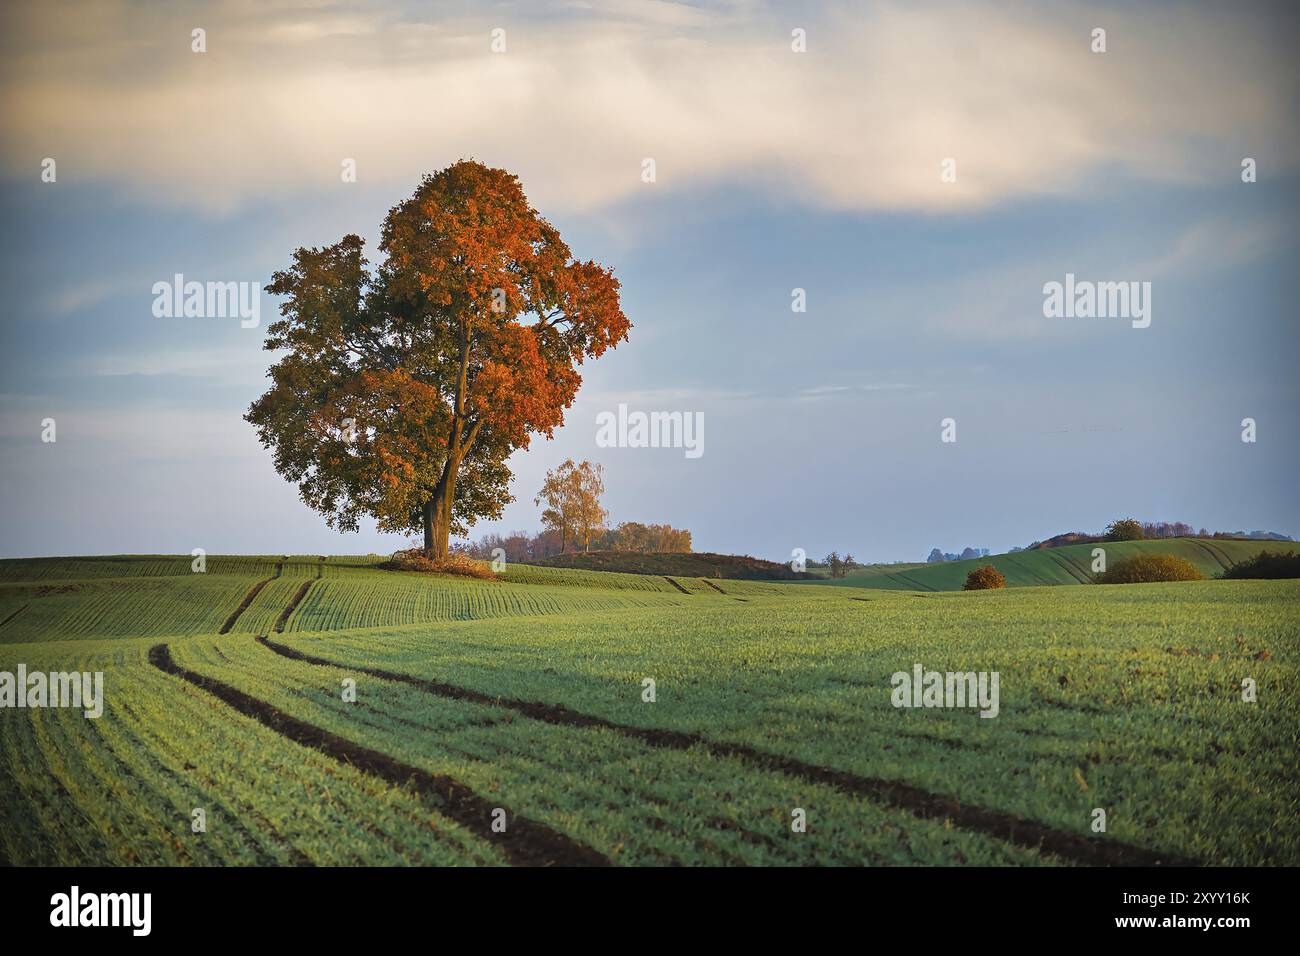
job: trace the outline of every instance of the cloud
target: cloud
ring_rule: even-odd
[[[139,290],[139,283],[119,278],[112,278],[65,285],[52,290],[45,299],[44,308],[41,314],[51,314],[57,316],[65,316],[98,306],[118,296]]]
[[[0,438],[26,443],[33,451],[27,455],[14,454],[14,459],[24,458],[47,449],[67,451],[91,467],[93,460],[87,452],[101,454],[108,450],[127,459],[167,460],[182,463],[225,461],[238,457],[256,459],[259,454],[253,429],[239,418],[219,410],[176,409],[159,404],[128,410],[118,409],[106,410],[60,399],[47,413],[11,411],[15,403],[6,403],[6,411],[0,413]],[[40,440],[42,418],[46,413],[57,422],[57,444],[46,446]],[[23,404],[31,405],[29,397]]]
[[[165,349],[161,350],[99,353],[76,364],[79,374],[112,378],[132,376],[191,378],[218,384],[255,387],[265,379],[266,369],[273,360],[256,342],[244,347],[207,347],[200,349]]]
[[[582,391],[578,400],[582,407],[597,411],[611,409],[622,403],[634,409],[651,410],[670,410],[676,408],[697,408],[703,405],[730,402],[742,402],[759,397],[752,392],[714,388],[644,388],[612,389],[607,386],[602,388],[589,388]]]
[[[910,384],[900,383],[863,383],[847,385],[827,385],[811,387],[799,390],[794,397],[798,401],[821,401],[833,399],[850,398],[866,393],[885,391],[896,391],[912,388]]]
[[[493,8],[469,16],[460,7],[381,4],[343,13],[330,4],[227,4],[197,9],[86,5],[85,16],[39,3],[6,14],[8,62],[0,83],[8,128],[1,160],[10,176],[35,177],[41,156],[59,159],[60,181],[101,180],[133,197],[221,213],[286,193],[357,188],[340,183],[341,160],[356,159],[360,185],[407,193],[421,174],[468,155],[519,172],[532,200],[543,210],[593,210],[635,197],[722,184],[750,185],[799,203],[834,209],[963,211],[1029,196],[1085,194],[1116,176],[1193,183],[1235,173],[1241,155],[1256,155],[1265,170],[1284,171],[1297,151],[1294,75],[1266,20],[1180,7],[1175,28],[1165,10],[1106,11],[1109,53],[1092,54],[1087,43],[1095,15],[1078,6],[872,4],[793,18],[777,7],[620,3]],[[189,52],[190,28],[207,29],[208,53]],[[792,27],[807,29],[807,53],[790,52]],[[506,29],[506,53],[490,52],[490,31]],[[956,159],[957,182],[940,182],[940,162]],[[641,162],[656,159],[657,182],[641,182]]]
[[[1196,223],[1179,235],[1170,249],[1138,268],[1137,274],[1142,277],[1160,277],[1188,273],[1202,276],[1208,273],[1231,269],[1265,256],[1283,247],[1292,240],[1293,228],[1288,221],[1270,214],[1246,219],[1239,217],[1225,217]]]

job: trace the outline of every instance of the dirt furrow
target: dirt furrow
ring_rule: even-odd
[[[277,633],[282,633],[292,613],[305,597],[315,582],[315,579],[304,581],[289,603],[283,610],[277,620],[274,628]]]
[[[1198,540],[1194,540],[1194,543],[1209,554],[1211,558],[1225,570],[1230,567],[1233,562],[1219,549],[1212,547],[1205,542]]]
[[[219,634],[225,634],[229,633],[239,618],[255,599],[262,589],[272,581],[279,577],[283,566],[278,565],[276,574],[256,583],[249,591],[235,610],[226,620],[219,630]]]
[[[7,625],[30,607],[30,604],[25,604],[9,615],[2,621],[0,621],[0,629]]]

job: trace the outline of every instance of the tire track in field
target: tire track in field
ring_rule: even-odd
[[[756,767],[825,785],[909,812],[922,819],[951,820],[954,825],[1081,864],[1118,866],[1199,865],[1196,861],[1120,842],[1086,837],[1003,812],[968,804],[905,783],[861,776],[754,749],[745,745],[711,740],[697,733],[625,725],[558,705],[498,696],[393,671],[340,663],[309,655],[259,635],[257,642],[278,655],[307,664],[354,671],[386,680],[406,684],[440,697],[513,710],[530,718],[560,726],[610,730],[654,746],[686,751],[697,746],[721,757],[735,758]]]
[[[1232,563],[1230,559],[1226,560],[1226,554],[1211,548],[1207,543],[1195,539],[1195,543],[1209,554],[1211,558],[1225,570],[1229,568]]]
[[[689,595],[692,593],[678,582],[672,578],[664,575],[664,579],[677,590],[684,594]]]
[[[509,861],[516,866],[609,866],[612,861],[595,850],[537,821],[506,811],[509,824],[505,834],[492,833],[490,819],[496,805],[450,777],[429,772],[401,762],[381,752],[360,745],[294,717],[257,698],[224,683],[179,666],[172,660],[167,643],[150,648],[148,661],[162,672],[179,678],[219,698],[229,706],[296,743],[314,749],[346,765],[399,787],[412,785],[417,792],[435,802],[442,813],[476,835],[501,848]]]
[[[1057,582],[1049,580],[1041,575],[1036,568],[1025,562],[1018,560],[1012,556],[1007,556],[1006,562],[1023,573],[1036,583],[1035,585],[1053,586],[1057,585]],[[1050,559],[1049,554],[1049,563],[1052,563]]]
[[[1091,577],[1085,572],[1083,568],[1075,564],[1072,558],[1067,557],[1063,554],[1059,555],[1054,553],[1055,549],[1046,549],[1049,558],[1063,568],[1070,576],[1074,578],[1080,583],[1092,583]]]
[[[245,596],[239,605],[223,624],[218,633],[223,634],[229,633],[240,616],[251,604],[263,588],[273,580],[281,576],[283,569],[283,561],[277,565],[275,574],[270,577],[255,584]]]
[[[28,603],[19,608],[0,622],[0,628],[7,626],[12,621],[30,607],[30,603]]]
[[[282,611],[274,626],[274,630],[278,633],[282,633],[291,615],[305,597],[317,579],[309,579],[302,584],[289,603]]]
[[[918,581],[901,572],[893,572],[892,575],[906,584],[912,585],[911,590],[935,592],[939,589]]]
[[[701,578],[700,580],[709,587],[721,594],[726,594],[727,592],[707,578]]]

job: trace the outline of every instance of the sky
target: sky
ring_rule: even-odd
[[[862,561],[923,560],[931,549],[1007,548],[1124,517],[1300,535],[1296,269],[1299,194],[1296,48],[1298,14],[1274,3],[505,3],[240,3],[6,3],[0,13],[0,281],[0,556],[138,553],[386,553],[404,545],[398,534],[335,534],[276,472],[243,413],[267,385],[262,339],[279,303],[263,294],[256,328],[233,317],[156,317],[153,286],[180,273],[190,280],[265,284],[296,250],[360,233],[373,254],[383,216],[428,174],[466,157],[509,169],[578,256],[614,267],[633,326],[628,341],[583,369],[584,384],[561,429],[511,457],[513,504],[472,533],[540,528],[534,498],[548,469],[571,457],[603,464],[610,518],[687,527],[698,549],[774,558],[849,551]],[[703,415],[704,449],[600,447],[596,417],[619,408]],[[1150,283],[1149,318],[1045,316],[1045,284],[1077,281]]]

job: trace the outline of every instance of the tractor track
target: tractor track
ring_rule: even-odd
[[[895,577],[907,584],[912,585],[910,590],[930,592],[936,591],[938,589],[909,577],[902,572],[894,572]]]
[[[1220,550],[1212,547],[1205,542],[1198,539],[1193,539],[1195,544],[1208,553],[1213,560],[1220,565],[1223,570],[1227,570],[1233,563],[1230,558]]]
[[[360,745],[287,714],[272,705],[224,683],[189,670],[175,663],[166,644],[152,646],[148,655],[149,662],[164,673],[177,677],[219,698],[235,710],[300,745],[307,746],[353,768],[400,787],[410,786],[436,804],[444,815],[501,849],[512,866],[609,866],[612,862],[599,852],[537,821],[506,811],[508,823],[506,833],[492,833],[491,818],[496,805],[450,777],[429,772],[401,762],[381,752]]]
[[[255,599],[264,587],[272,581],[281,576],[283,569],[283,563],[279,563],[274,575],[256,583],[244,597],[240,604],[222,625],[218,633],[223,635],[229,633],[239,618]]]
[[[1092,583],[1092,579],[1088,572],[1076,564],[1072,558],[1062,554],[1054,554],[1055,549],[1047,549],[1049,557],[1079,583],[1088,584]]]
[[[1003,812],[968,804],[904,783],[857,775],[736,744],[710,740],[697,733],[625,725],[558,705],[499,696],[383,669],[349,665],[309,655],[259,635],[257,642],[282,657],[313,665],[359,672],[378,678],[413,686],[440,697],[513,710],[527,717],[555,725],[609,730],[658,747],[683,750],[699,747],[721,757],[731,757],[762,769],[833,787],[847,793],[910,812],[920,819],[949,820],[956,826],[1085,865],[1130,866],[1196,866],[1196,861],[1112,840],[1086,837]]]
[[[317,579],[309,579],[302,584],[289,603],[283,610],[275,624],[274,630],[278,633],[282,633],[291,615],[305,597]]]
[[[1,621],[0,622],[0,629],[6,626],[30,607],[30,602],[20,607]]]

